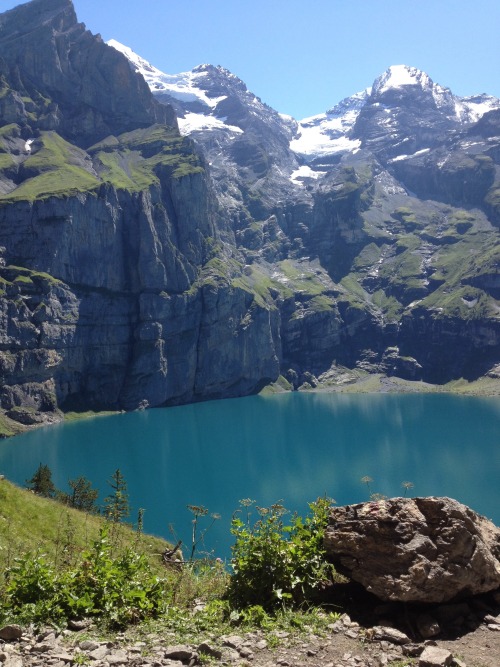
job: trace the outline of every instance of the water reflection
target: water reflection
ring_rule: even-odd
[[[168,537],[168,523],[173,523],[179,536],[189,540],[191,516],[185,506],[199,503],[222,515],[220,525],[211,534],[207,547],[228,556],[230,540],[228,530],[230,518],[240,499],[250,497],[264,507],[281,499],[288,508],[304,512],[308,502],[325,493],[343,504],[367,499],[368,491],[359,481],[365,474],[373,478],[372,490],[390,496],[404,494],[401,483],[407,479],[414,483],[413,495],[450,495],[500,523],[498,484],[500,465],[498,434],[500,400],[456,397],[444,395],[381,395],[295,394],[235,399],[101,418],[39,430],[0,444],[0,472],[22,485],[42,461],[52,469],[56,487],[66,488],[67,480],[84,474],[105,496],[108,490],[106,482],[116,468],[120,468],[128,483],[132,506],[146,508],[145,529]]]

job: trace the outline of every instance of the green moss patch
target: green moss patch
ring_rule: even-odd
[[[63,285],[64,283],[45,272],[42,272],[23,267],[12,265],[7,265],[9,266],[0,268],[0,278],[9,283],[17,282],[19,284],[29,284],[44,281],[53,285]]]
[[[434,309],[437,318],[450,317],[455,317],[464,320],[478,320],[485,319],[492,315],[496,314],[491,298],[483,291],[468,285],[464,285],[451,291],[441,288],[437,290],[423,300],[420,305],[429,308]]]
[[[163,175],[176,179],[203,172],[203,165],[190,140],[181,136],[170,128],[158,125],[123,134],[118,137],[111,136],[92,147],[87,152],[67,142],[55,132],[42,132],[40,136],[32,145],[32,153],[26,157],[19,167],[19,185],[9,193],[0,195],[0,201],[7,202],[23,200],[31,201],[51,197],[72,196],[78,193],[96,190],[103,182],[111,184],[116,188],[131,191],[140,191],[158,183]],[[0,153],[0,171],[11,169],[15,162],[6,150]],[[14,125],[4,127],[0,138],[15,135],[19,128]]]
[[[8,202],[13,201],[42,199],[52,196],[69,196],[96,188],[101,182],[91,173],[91,167],[85,152],[66,141],[55,132],[43,132],[38,142],[42,145],[28,157],[23,164],[22,169],[25,178],[16,189],[9,193],[0,196],[0,201]]]
[[[136,130],[116,137],[109,137],[90,148],[89,152],[93,158],[95,167],[101,179],[119,189],[139,191],[159,182],[159,177],[164,169],[174,179],[202,172],[203,168],[199,158],[194,151],[192,143],[169,128],[157,125],[148,128]]]

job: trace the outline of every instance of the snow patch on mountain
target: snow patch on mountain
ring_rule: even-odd
[[[424,148],[410,155],[407,155],[403,154],[388,160],[389,163],[392,163],[412,158],[428,153],[430,150],[430,148]]]
[[[472,96],[464,97],[460,100],[465,112],[468,121],[472,122],[476,122],[487,112],[500,108],[500,99],[489,95],[483,94]]]
[[[165,93],[182,102],[199,102],[211,109],[215,108],[220,101],[224,100],[227,96],[211,97],[196,83],[207,75],[207,71],[190,71],[172,75],[163,72],[138,55],[128,47],[115,40],[111,39],[106,43],[121,52],[129,61],[134,70],[142,75],[153,93]]]
[[[317,157],[335,154],[335,153],[352,151],[361,146],[361,140],[351,140],[345,136],[331,137],[322,125],[317,126],[306,128],[301,128],[300,136],[290,142],[290,149],[306,158],[313,159]]]
[[[373,97],[377,97],[382,94],[394,88],[399,88],[411,85],[416,85],[426,89],[432,89],[434,83],[427,74],[415,68],[404,65],[395,65],[389,67],[383,74],[376,79],[373,85],[372,93]]]
[[[336,153],[356,150],[361,145],[359,140],[350,140],[347,135],[353,126],[362,108],[366,103],[371,89],[367,89],[343,100],[325,113],[306,118],[299,122],[296,136],[290,143],[290,149],[308,159],[312,159]]]
[[[395,89],[402,89],[408,86],[415,86],[432,96],[437,109],[441,110],[452,119],[464,123],[476,122],[487,112],[500,107],[500,99],[487,95],[479,95],[467,97],[461,97],[454,95],[450,89],[434,82],[427,74],[416,68],[403,65],[395,65],[390,67],[379,77],[375,80],[372,90],[372,100],[375,101],[388,92]]]
[[[194,132],[201,131],[218,129],[233,132],[237,134],[242,134],[243,130],[236,126],[225,124],[224,119],[216,118],[216,117],[199,113],[193,113],[187,112],[184,117],[178,117],[178,123],[180,132],[184,135],[188,135]]]
[[[317,180],[323,176],[328,172],[324,171],[316,171],[312,169],[309,165],[302,165],[296,170],[294,170],[290,176],[290,180],[295,183],[299,184],[304,185],[304,180],[311,179]]]

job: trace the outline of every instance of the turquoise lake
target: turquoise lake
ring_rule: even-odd
[[[84,474],[100,491],[102,499],[110,491],[107,481],[118,467],[127,481],[133,521],[139,507],[145,508],[144,530],[172,539],[169,524],[189,547],[192,516],[186,505],[202,505],[222,517],[206,535],[205,550],[228,559],[232,540],[228,526],[241,498],[252,498],[262,507],[281,501],[288,509],[307,512],[307,503],[326,493],[340,504],[366,501],[370,493],[360,478],[371,476],[371,491],[390,496],[405,495],[401,483],[409,480],[414,486],[409,495],[444,495],[454,497],[500,525],[500,399],[433,395],[359,395],[316,393],[293,393],[225,400],[104,417],[40,429],[0,443],[0,473],[22,486],[42,462],[50,466],[56,486],[68,491],[67,481]]]

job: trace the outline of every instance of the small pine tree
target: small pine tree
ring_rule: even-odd
[[[99,493],[97,489],[92,489],[92,485],[90,481],[83,476],[81,476],[73,480],[69,480],[68,484],[72,491],[68,494],[63,494],[63,501],[70,506],[82,511],[89,513],[97,513],[96,501]]]
[[[52,480],[52,474],[50,468],[45,464],[40,463],[32,478],[30,480],[26,480],[27,488],[37,494],[44,497],[53,498],[56,493],[56,488]]]
[[[127,484],[120,470],[121,469],[117,469],[108,482],[113,492],[104,499],[104,513],[109,520],[114,523],[118,523],[130,515],[130,511],[127,488]]]

